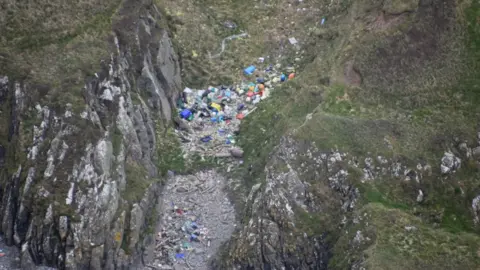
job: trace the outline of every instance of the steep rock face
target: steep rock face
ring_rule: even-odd
[[[354,208],[360,192],[350,183],[349,174],[346,169],[347,164],[346,155],[336,151],[321,151],[313,145],[301,143],[290,137],[283,137],[273,153],[270,161],[266,168],[266,180],[253,186],[246,200],[247,207],[245,221],[228,250],[227,260],[213,263],[214,269],[228,269],[232,267],[239,269],[327,269],[329,259],[331,255],[328,239],[330,231],[341,224],[341,218],[348,214]]]
[[[164,16],[151,1],[125,1],[118,11],[119,15],[113,26],[111,57],[108,61],[102,61],[102,69],[86,80],[82,93],[85,104],[83,112],[75,113],[71,108],[80,104],[66,104],[61,108],[52,108],[47,104],[41,104],[36,94],[40,87],[27,79],[19,79],[3,74],[0,78],[0,105],[2,109],[3,138],[0,147],[0,198],[2,202],[0,212],[1,230],[8,245],[15,245],[21,248],[21,264],[26,269],[35,269],[35,264],[43,264],[65,269],[124,269],[131,268],[147,258],[149,247],[155,242],[151,235],[155,220],[152,216],[161,187],[161,175],[157,168],[157,136],[170,122],[173,101],[180,83],[180,66],[167,30]]]

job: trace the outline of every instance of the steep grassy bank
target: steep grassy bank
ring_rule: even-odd
[[[311,28],[310,45],[306,47],[305,60],[310,60],[302,63],[298,79],[277,92],[274,98],[261,105],[256,115],[245,122],[242,127],[243,136],[240,143],[246,151],[246,161],[254,166],[252,171],[245,170],[245,179],[250,183],[258,183],[264,179],[264,166],[273,165],[269,156],[281,136],[290,134],[299,141],[315,142],[316,146],[326,151],[336,149],[355,157],[360,167],[365,166],[367,157],[373,160],[373,168],[384,167],[377,157],[386,158],[390,164],[398,162],[403,166],[399,176],[381,174],[366,182],[362,171],[354,167],[349,168],[351,183],[360,189],[362,209],[352,216],[368,211],[368,224],[345,225],[347,233],[342,229],[336,232],[330,243],[335,246],[331,266],[335,269],[343,269],[362,262],[371,269],[451,269],[458,264],[470,270],[479,264],[476,240],[479,229],[473,223],[472,201],[479,191],[479,167],[477,157],[472,156],[468,149],[476,147],[479,116],[478,102],[479,72],[479,46],[478,1],[421,1],[413,6],[401,7],[402,12],[391,14],[383,1],[343,1],[343,7],[332,11],[324,28]],[[462,159],[462,167],[456,174],[446,175],[440,172],[441,159],[446,151],[450,151]],[[429,168],[419,176],[420,181],[406,180],[408,170],[418,168],[419,164]],[[358,246],[351,244],[358,229],[371,239]],[[411,234],[404,228],[410,223],[421,224],[416,232]],[[311,224],[313,233],[323,231],[314,229],[322,219],[312,222],[307,220],[304,224]],[[419,189],[425,195],[418,201]]]

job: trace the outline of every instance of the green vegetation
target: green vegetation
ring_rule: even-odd
[[[266,164],[280,170],[285,167],[270,157],[282,136],[291,135],[300,142],[313,142],[322,150],[338,149],[358,158],[361,164],[366,157],[375,158],[379,155],[398,162],[414,170],[419,163],[432,165],[431,172],[424,172],[419,183],[393,177],[389,174],[367,183],[359,183],[360,171],[349,178],[361,192],[360,204],[373,213],[371,221],[377,230],[366,232],[373,241],[357,249],[354,256],[343,261],[342,256],[351,250],[350,242],[357,232],[352,229],[348,236],[336,245],[332,265],[339,269],[344,269],[356,260],[366,256],[367,265],[374,269],[450,269],[457,265],[464,269],[474,269],[478,264],[477,228],[472,221],[471,200],[477,195],[480,175],[474,160],[469,160],[457,147],[460,142],[467,141],[469,146],[475,146],[480,112],[478,106],[480,98],[480,26],[478,22],[480,4],[476,1],[455,4],[437,1],[419,8],[423,15],[405,14],[401,23],[382,26],[374,30],[366,18],[384,7],[377,1],[343,1],[335,18],[329,18],[323,32],[312,28],[311,46],[307,46],[296,80],[274,91],[271,99],[261,103],[257,110],[242,123],[239,143],[245,151],[245,166],[240,173],[248,186],[265,179],[264,170]],[[312,235],[323,233],[318,224],[331,222],[320,215],[306,213],[298,210],[298,227]],[[454,176],[440,176],[440,160],[447,149],[462,158],[462,168]],[[345,63],[354,60],[354,70],[363,80],[359,86],[352,85],[345,76]],[[407,222],[413,222],[420,228],[414,237],[403,239]],[[441,4],[445,11],[441,14],[433,13],[432,8]],[[416,200],[420,188],[426,195],[420,204]],[[345,16],[341,11],[346,9],[356,14]],[[396,221],[391,225],[388,221],[390,216]],[[337,231],[335,237],[344,235]],[[356,229],[364,230],[364,224]]]
[[[111,135],[111,139],[113,151],[113,155],[116,156],[119,154],[123,145],[123,135],[116,125],[112,128],[113,130],[113,131]]]
[[[149,178],[148,174],[145,168],[141,165],[132,161],[128,162],[127,160],[125,168],[126,178],[126,187],[122,194],[122,198],[132,203],[138,202],[143,198],[148,187],[156,181],[159,180]]]
[[[48,104],[51,108],[62,111],[67,103],[71,103],[73,111],[77,113],[82,112],[84,105],[82,90],[85,84],[85,79],[94,75],[94,72],[100,70],[100,61],[109,57],[109,43],[108,39],[111,34],[112,24],[116,13],[121,1],[117,0],[101,1],[90,0],[67,4],[59,1],[43,2],[24,4],[13,1],[7,1],[2,4],[5,8],[0,9],[0,17],[6,18],[0,22],[0,28],[5,30],[0,39],[0,74],[8,75],[12,79],[29,79],[29,94],[37,101],[43,104]]]
[[[186,165],[183,156],[180,144],[176,135],[174,132],[173,128],[167,128],[165,132],[157,123],[156,133],[157,131],[156,141],[157,139],[157,166],[161,175],[166,176],[169,169],[176,172],[184,172],[186,169]]]
[[[342,236],[335,247],[334,254],[349,249],[350,242],[360,229],[365,240],[360,244],[364,249],[367,245],[365,267],[369,269],[476,269],[480,262],[480,257],[478,253],[480,246],[478,236],[470,233],[451,233],[441,229],[435,229],[421,220],[398,209],[392,209],[376,203],[367,204],[360,212],[363,219],[360,224],[350,226],[348,233]],[[329,266],[333,269],[345,269],[352,263],[361,259],[358,253],[345,253],[334,257]]]

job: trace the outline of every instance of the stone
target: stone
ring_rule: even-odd
[[[405,230],[409,232],[416,231],[417,229],[417,227],[411,225],[407,225],[406,227],[405,225]]]
[[[480,195],[477,195],[472,201],[472,210],[474,215],[474,219],[473,219],[475,224],[478,225],[480,221]]]
[[[480,156],[480,146],[477,147],[472,149],[472,153],[474,157],[479,158]]]
[[[187,191],[189,190],[184,187],[178,187],[176,190],[176,192],[180,193],[184,193],[189,192]]]
[[[234,148],[230,150],[230,153],[233,157],[238,158],[242,158],[244,153],[243,154],[243,150],[239,148]]]
[[[445,152],[443,157],[441,160],[441,170],[442,174],[447,174],[455,172],[455,170],[459,169],[461,165],[461,160],[452,153],[450,152]]]
[[[110,89],[105,89],[100,98],[104,100],[111,101],[113,101],[113,95]]]
[[[418,191],[418,195],[417,196],[416,201],[419,203],[423,201],[424,197],[423,191],[419,189]]]
[[[174,117],[173,119],[176,124],[178,128],[178,129],[186,131],[189,133],[191,133],[193,132],[191,127],[189,125],[187,121],[178,117]]]

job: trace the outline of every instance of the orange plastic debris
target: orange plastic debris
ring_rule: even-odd
[[[236,115],[236,118],[240,120],[242,120],[244,118],[244,114],[242,113],[240,113]]]
[[[249,91],[248,93],[247,91],[247,97],[253,97],[254,95],[253,91]]]
[[[289,80],[293,79],[295,77],[295,73],[290,73],[288,77]]]
[[[266,87],[262,84],[260,84],[259,83],[258,88],[260,92],[264,90],[265,88]]]

